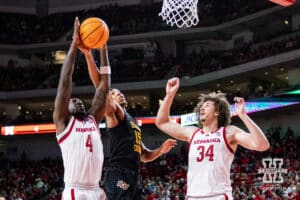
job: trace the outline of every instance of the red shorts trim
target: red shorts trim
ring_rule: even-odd
[[[73,189],[71,189],[71,199],[74,200],[75,200],[75,190]]]
[[[224,194],[225,200],[229,200],[229,198],[227,194]]]

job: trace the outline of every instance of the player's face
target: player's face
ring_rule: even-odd
[[[76,98],[71,98],[69,102],[69,108],[68,106],[69,111],[72,115],[79,116],[83,116],[87,113],[86,112],[83,102],[80,99]]]
[[[127,103],[126,99],[124,95],[120,90],[116,89],[112,89],[111,92],[111,93],[113,100],[114,100],[123,107],[124,107],[128,104]]]
[[[201,124],[203,124],[216,118],[217,116],[215,108],[215,105],[213,101],[207,101],[205,102],[204,102],[200,108],[199,117]]]

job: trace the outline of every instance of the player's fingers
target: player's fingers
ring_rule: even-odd
[[[179,78],[175,77],[174,80],[175,85],[177,85],[178,87],[179,83]]]
[[[238,103],[240,103],[243,99],[244,98],[238,97],[234,97],[234,101]]]
[[[180,80],[176,77],[174,77],[170,79],[169,78],[168,82],[172,83],[176,83]]]
[[[79,24],[79,22],[78,17],[75,17],[74,24],[74,30],[76,27],[76,30]]]

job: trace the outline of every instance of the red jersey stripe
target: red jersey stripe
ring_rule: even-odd
[[[59,139],[58,143],[61,144],[66,138],[67,140],[67,138],[71,133],[76,120],[76,118],[74,117],[71,125],[69,129],[65,135]]]
[[[223,137],[226,145],[229,151],[233,154],[234,154],[234,152],[230,146],[229,146],[226,136],[226,129],[224,126],[223,133]]]

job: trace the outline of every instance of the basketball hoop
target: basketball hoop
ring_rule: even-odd
[[[197,12],[197,8],[198,0],[164,0],[161,12],[158,14],[163,18],[161,19],[172,26],[175,25],[179,28],[189,28],[189,27],[197,25],[199,21]]]

